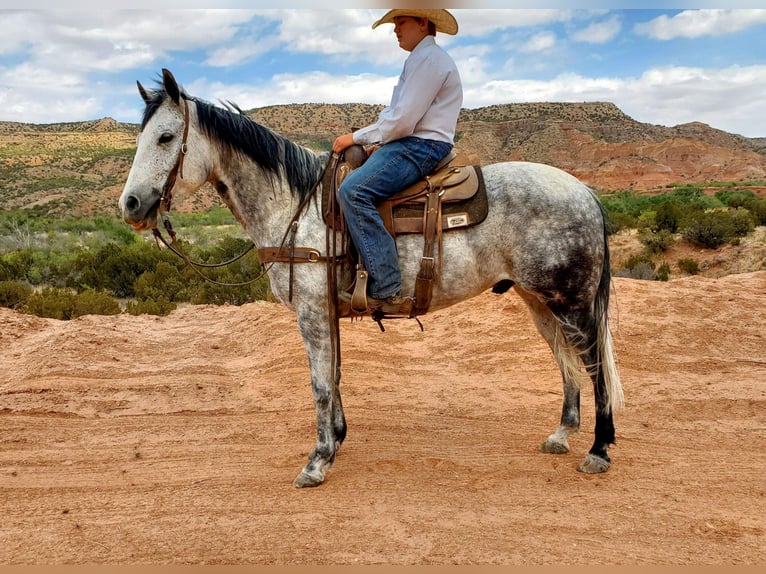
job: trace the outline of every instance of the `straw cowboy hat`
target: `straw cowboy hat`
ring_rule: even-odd
[[[372,25],[373,29],[382,24],[389,23],[393,23],[394,18],[398,16],[409,16],[417,18],[426,18],[435,25],[437,32],[453,35],[457,34],[458,30],[458,24],[453,15],[444,9],[392,9]]]

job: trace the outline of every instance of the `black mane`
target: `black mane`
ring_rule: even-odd
[[[183,93],[182,98],[196,104],[199,127],[208,137],[216,140],[223,150],[233,153],[244,153],[265,171],[274,175],[280,179],[285,176],[291,189],[301,200],[312,191],[322,170],[318,156],[252,120],[236,107],[236,111],[221,108]],[[168,96],[164,89],[158,89],[150,94],[151,98],[146,104],[141,125],[141,131]]]

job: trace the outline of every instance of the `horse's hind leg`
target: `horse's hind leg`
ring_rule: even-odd
[[[605,369],[600,366],[597,350],[597,345],[594,341],[583,354],[583,359],[593,382],[596,407],[596,418],[594,442],[588,454],[577,468],[582,472],[592,474],[606,472],[611,465],[611,460],[607,452],[610,445],[615,443],[615,429],[613,419],[613,414],[605,376]]]
[[[562,318],[561,326],[564,336],[572,347],[576,348],[583,363],[592,381],[594,390],[596,424],[595,422],[594,442],[588,454],[578,467],[579,471],[591,474],[606,472],[611,465],[611,461],[607,451],[609,446],[615,442],[615,429],[613,419],[613,407],[621,403],[621,390],[617,373],[611,372],[614,362],[612,344],[605,317],[599,318],[592,312],[570,312],[567,317]]]
[[[535,296],[517,286],[516,290],[528,306],[532,319],[538,330],[550,347],[562,374],[563,382],[563,399],[562,412],[559,427],[539,446],[542,452],[554,454],[564,454],[569,452],[568,437],[570,433],[578,432],[580,427],[580,408],[579,361],[577,355],[570,346],[565,344],[557,321],[550,309]]]

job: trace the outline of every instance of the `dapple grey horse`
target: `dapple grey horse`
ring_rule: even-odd
[[[444,233],[441,245],[441,273],[434,287],[430,310],[438,310],[478,295],[491,287],[498,293],[513,288],[528,307],[537,328],[550,347],[563,376],[563,407],[559,426],[540,447],[544,453],[568,453],[568,434],[580,430],[580,382],[587,374],[593,383],[596,415],[594,444],[577,469],[587,473],[605,472],[611,463],[607,450],[615,441],[613,413],[622,406],[623,396],[608,321],[608,311],[611,282],[605,212],[595,193],[576,178],[554,167],[528,162],[507,162],[483,166],[482,171],[489,202],[489,215],[476,227]],[[137,85],[146,105],[140,128],[135,157],[119,203],[123,219],[137,231],[153,229],[169,206],[170,193],[192,193],[209,182],[258,247],[281,246],[290,227],[295,245],[308,247],[325,257],[329,248],[317,186],[330,154],[317,153],[296,144],[251,120],[241,110],[216,106],[185,93],[168,70],[153,90]],[[320,485],[333,462],[347,430],[341,399],[339,361],[335,361],[337,325],[330,317],[328,274],[323,264],[291,265],[277,261],[267,269],[273,296],[295,312],[308,356],[317,421],[316,446],[294,483],[298,487]],[[397,239],[404,293],[413,291],[423,249],[423,236],[401,235]]]

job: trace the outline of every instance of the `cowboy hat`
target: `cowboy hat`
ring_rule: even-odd
[[[399,16],[408,16],[418,18],[426,18],[435,25],[437,31],[452,35],[458,34],[458,24],[453,15],[444,9],[392,9],[372,25],[373,29],[382,24],[389,23],[393,23],[394,19]]]

